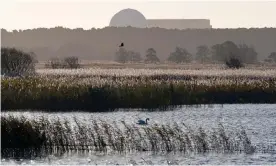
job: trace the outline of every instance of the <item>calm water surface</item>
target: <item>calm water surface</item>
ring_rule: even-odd
[[[129,123],[135,123],[139,119],[143,119],[150,118],[149,125],[156,123],[161,124],[185,123],[187,125],[195,128],[202,127],[208,130],[216,128],[220,122],[229,131],[243,127],[252,141],[258,148],[258,152],[250,155],[246,154],[218,154],[214,153],[210,154],[201,155],[165,154],[155,154],[155,155],[146,153],[126,154],[121,155],[115,154],[102,155],[89,153],[90,154],[67,154],[63,156],[57,156],[53,155],[46,158],[31,160],[22,160],[2,159],[2,164],[136,164],[220,164],[276,164],[276,104],[235,104],[231,105],[210,105],[189,107],[185,106],[176,109],[165,111],[156,111],[152,112],[132,110],[120,110],[115,112],[101,113],[88,113],[78,112],[58,113],[30,112],[2,112],[2,116],[7,114],[18,115],[24,115],[30,118],[35,118],[41,116],[45,116],[50,119],[60,117],[58,118],[70,120],[74,117],[82,120],[83,123],[91,123],[92,119],[103,120],[109,122],[117,121],[119,122],[123,120]],[[266,147],[266,151],[264,152],[261,147]]]

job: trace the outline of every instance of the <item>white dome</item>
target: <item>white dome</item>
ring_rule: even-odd
[[[124,9],[115,14],[112,18],[110,22],[109,26],[120,27],[132,26],[133,27],[143,28],[147,27],[147,21],[143,14],[142,14],[138,11],[134,9]]]

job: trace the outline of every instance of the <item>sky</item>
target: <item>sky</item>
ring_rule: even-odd
[[[208,1],[204,0],[200,1],[174,0],[175,1],[163,0],[107,0],[0,0],[0,28],[4,28],[10,31],[22,29],[30,29],[42,27],[50,28],[52,27],[61,26],[73,29],[74,28],[81,28],[85,29],[98,28],[102,28],[108,26],[113,15],[123,9],[130,8],[138,10],[148,19],[210,19],[213,28],[239,28],[276,27],[276,1],[252,1],[248,0],[244,1],[239,1],[235,0],[229,1],[218,0],[214,1]]]

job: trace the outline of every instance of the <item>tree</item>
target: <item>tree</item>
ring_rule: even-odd
[[[186,62],[190,62],[192,59],[192,57],[190,53],[184,48],[176,47],[174,52],[171,53],[168,59],[168,61],[178,63]]]
[[[14,48],[10,48],[2,47],[1,50],[1,73],[2,75],[11,76],[22,76],[32,74],[35,72],[35,59],[32,55],[31,53],[27,53],[20,50],[18,50]]]
[[[118,63],[123,63],[127,62],[127,54],[128,54],[126,50],[124,49],[126,48],[120,47],[119,49],[115,54],[115,61],[120,62]]]
[[[202,63],[208,60],[209,59],[208,57],[210,53],[210,51],[208,47],[209,46],[203,45],[197,47],[196,59],[200,61]]]
[[[72,56],[70,57],[66,57],[64,60],[65,63],[67,67],[71,69],[75,68],[79,68],[80,66],[79,62],[78,57]]]
[[[217,44],[211,47],[212,51],[212,58],[215,60],[223,62],[227,61],[231,58],[236,58],[240,59],[240,54],[239,49],[236,44],[231,41],[227,41],[221,44]]]
[[[155,49],[154,48],[150,48],[148,49],[147,49],[146,53],[146,57],[145,62],[148,63],[153,63],[160,62],[160,61],[156,54],[157,54]]]
[[[257,55],[258,55],[253,46],[249,47],[248,45],[244,44],[238,46],[239,50],[239,52],[241,60],[242,61],[245,63],[255,63],[257,60]]]

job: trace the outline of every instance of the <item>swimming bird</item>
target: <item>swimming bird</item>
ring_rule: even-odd
[[[144,120],[138,120],[138,123],[136,124],[143,125],[147,125],[148,124],[147,120],[148,122],[149,118],[146,118],[145,122]]]
[[[123,41],[119,47],[124,47],[124,44]]]

